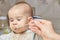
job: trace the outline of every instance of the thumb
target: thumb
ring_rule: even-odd
[[[38,27],[42,30],[44,28],[44,24],[41,23],[41,21],[34,20],[35,25]]]

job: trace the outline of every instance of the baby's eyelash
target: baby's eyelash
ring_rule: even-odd
[[[12,22],[15,20],[8,20]]]
[[[19,21],[22,19],[17,19]]]

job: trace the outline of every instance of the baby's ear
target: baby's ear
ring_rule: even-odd
[[[28,17],[29,22],[32,20],[34,19],[32,17]]]

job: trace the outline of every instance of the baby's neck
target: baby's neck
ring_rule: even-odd
[[[25,38],[30,37],[28,36],[32,33],[29,33],[32,31],[29,30],[24,33],[22,34],[15,34],[13,31],[12,36],[12,40],[19,40],[19,39],[23,40]]]

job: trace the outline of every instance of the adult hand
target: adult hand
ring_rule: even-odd
[[[44,40],[46,39],[47,40],[54,40],[55,39],[54,36],[57,36],[54,30],[51,22],[46,20],[38,20],[34,19],[36,20],[31,20],[29,24],[29,29],[36,33],[37,34],[42,36]]]

